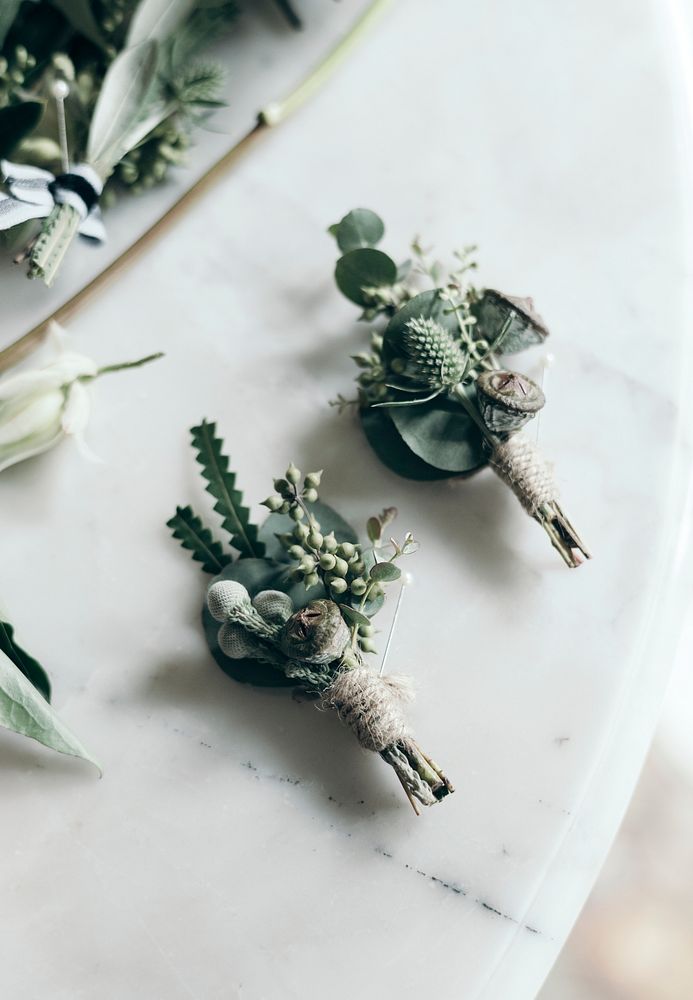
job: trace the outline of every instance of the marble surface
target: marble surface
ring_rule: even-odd
[[[167,358],[146,370],[105,379],[96,387],[88,443],[105,462],[89,465],[70,445],[3,474],[0,496],[2,600],[19,636],[51,669],[58,710],[104,764],[105,776],[0,732],[3,798],[0,949],[7,994],[22,1000],[153,998],[215,1000],[414,997],[433,992],[437,1000],[522,1000],[535,996],[592,885],[629,799],[654,728],[690,579],[686,517],[690,459],[687,328],[689,323],[684,95],[667,7],[640,0],[560,6],[541,0],[464,5],[444,0],[425,18],[415,0],[402,0],[329,86],[285,128],[269,136],[133,267],[74,317],[69,329],[76,346],[104,363],[163,349]],[[422,542],[388,667],[414,676],[420,689],[412,714],[417,734],[455,780],[457,794],[416,820],[384,764],[360,752],[334,719],[281,693],[238,687],[208,657],[197,618],[205,580],[163,526],[177,502],[205,507],[186,432],[203,415],[219,422],[247,497],[261,497],[289,457],[303,468],[326,467],[323,490],[357,524],[389,502]],[[541,447],[555,458],[566,509],[595,555],[575,573],[564,568],[542,534],[489,472],[464,483],[407,485],[376,463],[355,423],[325,406],[354,376],[349,356],[365,338],[331,281],[334,250],[324,228],[357,203],[379,209],[389,226],[385,245],[398,255],[417,230],[442,251],[473,240],[481,245],[481,281],[533,296],[554,332],[548,406],[541,421]],[[3,294],[19,304],[16,275],[3,274]],[[35,305],[23,291],[28,325]]]

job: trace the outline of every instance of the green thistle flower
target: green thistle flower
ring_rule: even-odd
[[[434,319],[419,317],[408,322],[402,339],[403,347],[410,360],[403,372],[407,377],[422,383],[433,389],[452,387],[460,382],[465,374],[467,359],[457,340]]]

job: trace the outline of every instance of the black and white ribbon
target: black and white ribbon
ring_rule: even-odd
[[[82,236],[102,243],[107,237],[98,203],[103,186],[101,179],[91,166],[84,163],[73,166],[68,172],[56,176],[44,169],[2,160],[0,166],[9,194],[0,193],[0,230],[5,230],[31,219],[41,219],[48,216],[56,204],[70,204],[82,218],[78,231]]]

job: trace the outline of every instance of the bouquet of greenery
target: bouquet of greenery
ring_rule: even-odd
[[[457,253],[457,266],[447,275],[416,239],[412,245],[412,258],[399,265],[376,246],[385,234],[382,220],[370,210],[356,208],[330,229],[342,253],[335,268],[335,281],[344,295],[362,308],[361,320],[385,319],[385,325],[371,333],[370,350],[353,357],[360,370],[357,399],[337,398],[335,406],[357,405],[367,439],[382,462],[402,476],[422,481],[470,475],[488,464],[512,490],[526,511],[541,524],[568,567],[577,567],[589,554],[561,507],[552,473],[533,440],[521,429],[538,414],[545,402],[543,389],[525,375],[505,368],[500,359],[544,342],[549,332],[530,298],[520,298],[491,289],[479,290],[468,279],[475,266],[473,245]]]

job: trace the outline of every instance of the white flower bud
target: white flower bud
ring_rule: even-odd
[[[258,593],[252,601],[253,605],[262,618],[272,624],[284,624],[293,613],[294,609],[293,601],[285,592],[274,590],[268,590]]]
[[[230,612],[241,606],[250,606],[250,599],[247,589],[238,582],[229,580],[215,582],[209,589],[207,595],[207,606],[213,618],[218,621],[226,621]]]
[[[258,643],[240,625],[227,622],[220,627],[218,634],[218,643],[224,654],[232,659],[256,658],[258,650]]]

